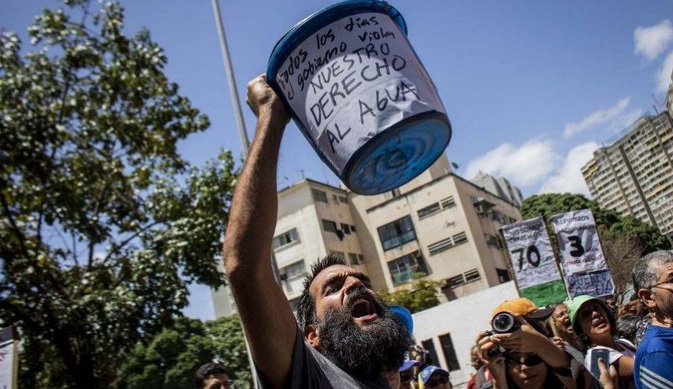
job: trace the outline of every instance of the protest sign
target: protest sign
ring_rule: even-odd
[[[514,275],[521,297],[526,297],[539,306],[543,306],[562,302],[568,297],[559,271],[544,221],[541,217],[522,222],[504,226],[501,230],[506,243]]]
[[[586,209],[552,216],[550,221],[556,234],[564,277],[570,297],[574,297],[585,294],[597,297],[609,295],[614,293],[614,284],[603,253],[594,219],[590,210]]]

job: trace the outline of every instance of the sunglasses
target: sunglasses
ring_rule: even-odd
[[[505,359],[509,362],[516,364],[530,366],[534,366],[544,362],[540,356],[536,354],[532,354],[524,357],[505,356]]]
[[[424,387],[428,388],[432,388],[436,387],[440,385],[448,384],[450,381],[449,377],[444,375],[440,375],[442,376],[433,377],[426,383],[425,383]]]

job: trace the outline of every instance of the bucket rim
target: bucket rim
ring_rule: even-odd
[[[282,63],[300,43],[304,41],[310,36],[328,24],[345,17],[364,12],[364,11],[384,14],[390,17],[400,28],[405,35],[408,35],[407,25],[401,13],[394,7],[385,1],[379,0],[348,0],[335,4],[331,5],[308,16],[296,24],[282,36],[274,46],[271,52],[267,66],[266,73],[267,82],[270,81],[275,84],[278,69]]]

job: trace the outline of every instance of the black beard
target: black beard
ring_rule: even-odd
[[[348,308],[336,309],[326,312],[324,319],[316,325],[320,341],[319,351],[331,361],[343,370],[351,374],[372,378],[379,377],[382,372],[389,370],[396,370],[402,365],[405,355],[411,343],[411,339],[403,322],[391,311],[380,298],[376,297],[375,308],[379,318],[371,324],[367,325],[368,329],[362,329],[356,325]],[[359,290],[352,293],[351,299],[360,297],[371,296],[369,292]]]

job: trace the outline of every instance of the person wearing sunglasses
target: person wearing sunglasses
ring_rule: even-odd
[[[436,366],[430,365],[422,370],[418,377],[418,383],[419,389],[454,389],[450,381],[450,373],[447,371]]]
[[[632,274],[634,288],[641,302],[646,305],[652,318],[651,324],[646,330],[644,339],[640,344],[635,356],[634,379],[636,388],[673,388],[673,251],[658,251],[642,257],[634,267]]]
[[[591,379],[580,363],[553,343],[544,327],[544,321],[550,316],[554,309],[539,309],[529,299],[517,298],[503,303],[494,310],[492,317],[494,319],[503,313],[509,313],[517,322],[509,332],[497,333],[490,331],[483,331],[478,335],[477,342],[482,357],[493,377],[493,388],[499,389],[508,388],[531,388],[570,389],[590,387]]]
[[[607,362],[616,368],[619,378],[619,388],[626,389],[634,387],[633,378],[634,360],[636,348],[631,342],[625,339],[616,339],[616,321],[610,310],[603,300],[587,295],[581,295],[568,302],[569,314],[573,329],[581,341],[587,348],[587,353],[584,365],[588,371],[595,370],[592,360],[593,350],[607,350],[609,358]]]

